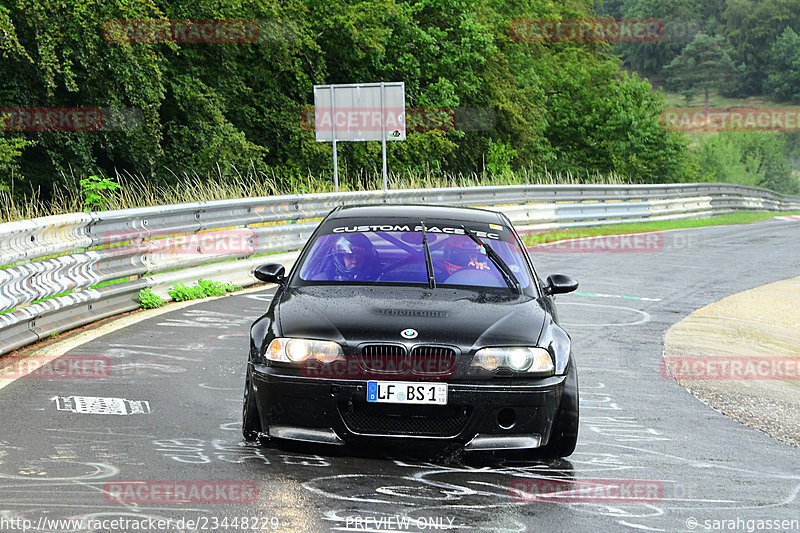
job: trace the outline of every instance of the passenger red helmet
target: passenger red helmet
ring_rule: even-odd
[[[472,262],[485,262],[485,252],[482,246],[478,246],[473,240],[466,236],[451,236],[444,245],[443,250],[443,258],[448,274],[452,274],[461,269],[467,266]]]

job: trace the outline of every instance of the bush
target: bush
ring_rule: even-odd
[[[518,152],[509,145],[501,141],[495,141],[488,139],[488,151],[486,161],[486,170],[492,174],[499,175],[511,172],[511,160],[516,157]]]
[[[169,291],[170,296],[176,301],[183,301],[208,297],[221,296],[225,295],[229,292],[242,291],[242,287],[231,282],[224,284],[220,282],[209,280],[199,280],[194,286],[187,286],[184,284],[174,284]]]
[[[80,187],[84,197],[83,200],[86,211],[97,211],[106,209],[110,201],[110,197],[116,194],[122,188],[119,184],[108,178],[92,175],[85,179],[80,179]]]
[[[695,153],[702,181],[717,181],[764,187],[783,194],[797,194],[798,190],[797,180],[793,178],[784,153],[784,139],[772,133],[752,132],[725,132],[703,137]]]
[[[206,295],[202,287],[198,285],[188,287],[182,283],[180,284],[175,284],[170,288],[168,292],[175,302],[184,301],[206,297]]]
[[[203,291],[205,296],[211,297],[212,296],[220,296],[224,295],[228,292],[225,287],[222,283],[214,281],[208,280],[198,280],[198,285]]]
[[[157,308],[162,306],[167,302],[163,299],[154,293],[150,288],[145,288],[140,291],[138,296],[138,300],[142,309],[150,309]]]
[[[787,27],[771,46],[770,53],[770,65],[768,71],[768,76],[764,84],[766,91],[772,94],[774,98],[780,101],[788,101],[794,103],[800,103],[800,36],[792,28]]]

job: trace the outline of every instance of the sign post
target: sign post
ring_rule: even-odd
[[[382,154],[382,168],[383,190],[386,191],[388,183],[387,163],[386,152],[386,121],[381,119],[382,132],[381,130]],[[381,92],[381,116],[386,118],[386,110],[385,83],[381,82],[380,86]]]
[[[314,86],[316,141],[321,142],[333,142],[334,188],[338,193],[338,164],[337,141],[382,141],[382,174],[384,191],[388,189],[387,150],[386,140],[401,141],[406,139],[405,95],[403,82],[381,82],[379,83],[324,85]]]
[[[338,169],[337,144],[335,128],[333,121],[331,122],[332,134],[331,136],[332,140],[333,158],[334,176],[334,180],[335,192],[339,192],[338,173]],[[332,89],[330,92],[330,103],[331,115],[335,117],[335,109],[334,92]],[[316,92],[315,95],[316,98]]]

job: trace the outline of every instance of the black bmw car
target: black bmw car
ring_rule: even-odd
[[[454,444],[467,451],[528,449],[533,456],[566,457],[574,451],[578,428],[578,378],[569,335],[559,326],[552,295],[574,291],[579,284],[570,276],[558,274],[540,280],[520,238],[505,215],[481,209],[406,205],[336,208],[318,226],[288,276],[280,264],[266,264],[255,270],[256,279],[279,285],[267,313],[253,323],[243,402],[243,435],[248,440],[267,438],[330,444]]]

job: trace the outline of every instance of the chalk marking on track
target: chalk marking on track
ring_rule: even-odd
[[[126,316],[120,317],[99,326],[95,326],[88,330],[71,334],[65,339],[34,350],[17,355],[5,356],[2,360],[7,364],[18,359],[27,358],[35,358],[39,366],[47,364],[75,348],[106,335],[148,319],[167,313],[202,303],[233,296],[226,295],[217,297],[181,302],[173,302],[161,308],[149,310],[142,310]],[[24,374],[11,379],[0,378],[0,390],[28,374]],[[242,296],[244,292],[254,292],[267,290],[262,284],[239,292],[235,296]],[[35,371],[38,367],[33,364],[28,367],[28,373]]]
[[[561,302],[558,306],[571,305],[607,308],[614,310],[623,310],[630,311],[636,314],[641,315],[640,319],[630,322],[611,323],[571,322],[561,322],[561,325],[573,327],[608,327],[631,326],[643,324],[651,320],[651,315],[644,311],[629,307],[603,304],[593,304],[578,302]]]
[[[633,300],[658,302],[663,300],[660,298],[652,298],[646,297],[630,296],[610,294],[597,293],[575,292],[574,295],[581,296],[591,297],[610,298],[616,298]]]

